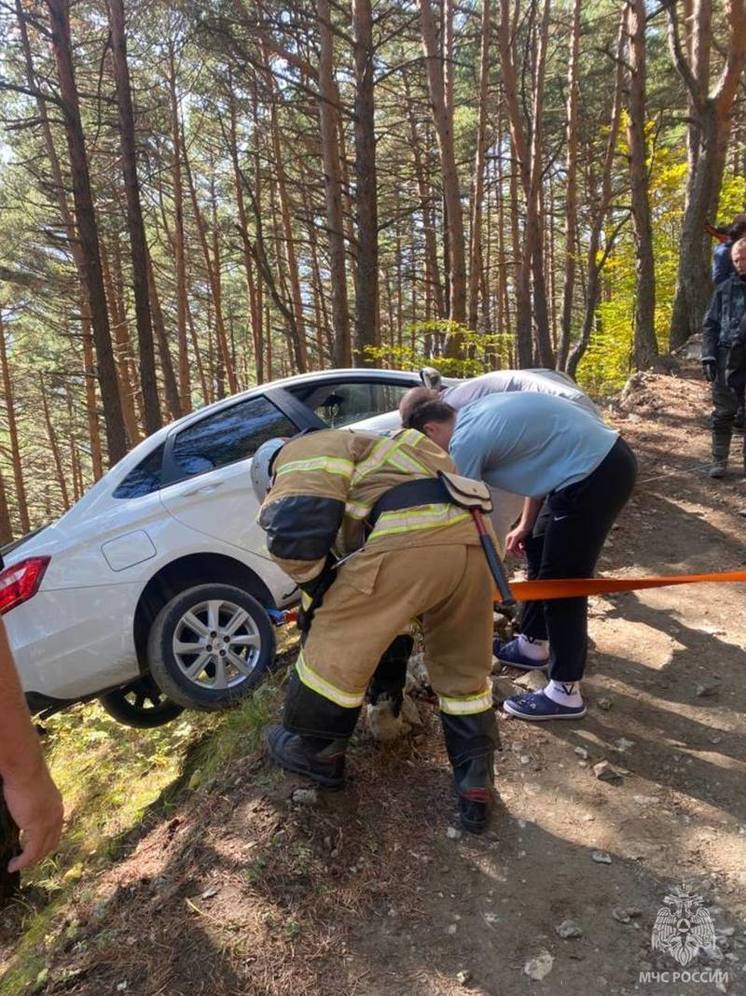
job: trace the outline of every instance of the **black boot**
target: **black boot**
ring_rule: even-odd
[[[288,771],[305,776],[322,785],[333,788],[340,788],[344,783],[345,751],[348,740],[342,739],[329,741],[322,738],[315,738],[292,734],[282,725],[272,725],[265,730],[264,737],[269,756],[279,766]]]
[[[407,666],[414,644],[413,638],[408,635],[399,635],[392,642],[381,657],[370,683],[369,690],[369,700],[371,705],[375,705],[381,700],[385,700],[391,703],[393,716],[398,717],[402,705],[407,673]]]
[[[270,726],[265,732],[265,741],[269,755],[274,762],[285,769],[305,776],[325,786],[338,787],[343,786],[346,748],[361,708],[344,708],[313,691],[301,682],[297,673],[293,673],[286,698],[282,725]]]
[[[476,834],[484,832],[488,825],[494,797],[494,750],[500,746],[495,715],[491,709],[476,714],[457,716],[441,712],[441,717],[448,754],[452,765],[456,787],[458,793],[461,824],[466,831]]]
[[[731,442],[731,434],[730,430],[726,431],[721,427],[713,430],[712,439],[712,463],[708,471],[708,476],[717,479],[724,477],[727,470],[729,454]]]

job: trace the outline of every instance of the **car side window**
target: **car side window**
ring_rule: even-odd
[[[113,493],[113,497],[120,499],[141,497],[159,490],[161,486],[161,476],[164,444],[162,443],[139,463],[124,479],[117,487]]]
[[[292,436],[299,430],[265,395],[245,400],[204,418],[180,432],[174,442],[172,457],[178,471],[179,479],[194,476],[251,457],[263,442],[277,436]]]
[[[397,383],[353,381],[348,383],[340,382],[323,385],[298,385],[287,388],[313,410],[316,415],[330,428],[338,428],[365,419],[390,412],[398,408],[400,400],[412,385]]]

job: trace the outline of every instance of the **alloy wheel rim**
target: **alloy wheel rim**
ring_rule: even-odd
[[[255,668],[261,649],[261,638],[257,625],[247,610],[233,602],[223,599],[208,599],[191,606],[180,618],[174,630],[172,645],[174,659],[181,673],[191,682],[203,688],[218,691],[235,687],[245,681]]]

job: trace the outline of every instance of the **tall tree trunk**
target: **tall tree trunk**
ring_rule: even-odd
[[[158,349],[166,401],[172,419],[178,419],[186,412],[182,409],[179,388],[174,369],[166,332],[165,323],[158,292],[152,260],[149,250],[147,250],[147,268],[149,296],[151,306],[152,324]]]
[[[447,104],[444,78],[443,61],[438,51],[435,25],[430,0],[419,0],[421,33],[426,62],[430,101],[440,154],[444,201],[446,210],[449,252],[449,316],[451,321],[461,324],[466,324],[466,268],[463,214],[460,197],[460,189],[454,149],[452,109]],[[462,349],[462,336],[452,335],[446,345],[447,356],[460,356]]]
[[[111,315],[111,325],[113,329],[115,366],[123,420],[130,446],[134,446],[143,439],[135,404],[136,394],[136,385],[134,381],[131,353],[131,345],[123,303],[114,285],[106,248],[103,241],[100,246],[100,255],[102,275]]]
[[[70,501],[66,477],[61,455],[57,434],[52,421],[45,386],[43,375],[40,375],[40,389],[44,418],[49,442],[57,475],[62,500],[65,512],[70,506]]]
[[[187,304],[187,322],[191,339],[192,349],[195,359],[202,394],[203,404],[209,404],[213,399],[212,393],[208,381],[196,329],[190,309]]]
[[[565,258],[560,340],[558,348],[557,365],[559,370],[565,370],[571,339],[577,247],[577,169],[578,135],[579,67],[581,0],[573,0],[572,22],[569,51],[568,78],[568,90],[566,110],[566,174],[565,241]]]
[[[324,370],[326,365],[325,352],[325,343],[330,337],[330,332],[326,301],[319,260],[317,233],[307,185],[303,184],[302,191],[304,210],[308,223],[308,236],[311,259],[312,279],[316,327],[316,343],[318,370]]]
[[[85,405],[91,456],[93,479],[98,480],[103,474],[103,466],[97,404],[93,341],[87,299],[81,298],[81,317],[83,352],[83,372],[85,383]]]
[[[264,383],[263,350],[261,320],[261,312],[258,307],[252,260],[248,247],[244,244],[242,251],[242,258],[246,288],[247,311],[249,317],[257,383]],[[237,120],[234,91],[231,84],[229,99],[230,123],[230,152],[233,168],[234,186],[239,224],[243,230],[248,231],[248,223],[240,171],[237,132]]]
[[[591,217],[591,228],[587,253],[585,303],[584,315],[580,335],[568,356],[565,370],[574,378],[577,373],[578,366],[590,343],[601,289],[601,273],[623,221],[609,234],[602,254],[600,254],[601,239],[607,219],[612,199],[612,173],[617,142],[621,121],[622,99],[625,65],[624,59],[626,10],[622,7],[616,46],[614,94],[609,122],[598,196],[591,195],[593,210]]]
[[[518,178],[521,182],[528,214],[531,202],[531,179],[530,154],[520,109],[517,76],[512,47],[513,27],[511,21],[509,0],[500,0],[500,22],[498,28],[499,51],[503,80],[504,104],[510,131],[514,161],[511,173],[511,199],[513,250],[515,261],[515,330],[518,367],[531,367],[533,363],[532,330],[532,321],[530,297],[531,256],[525,235],[521,246],[518,219]]]
[[[207,226],[199,203],[188,156],[182,139],[182,154],[193,211],[196,222],[215,313],[216,336],[220,361],[227,373],[230,393],[236,393],[239,389],[238,381],[229,354],[221,301],[220,260],[211,258],[207,235]],[[214,188],[212,194],[212,207],[216,211]],[[215,241],[213,247],[217,251],[218,247]]]
[[[0,310],[0,373],[2,378],[6,417],[11,455],[15,492],[22,535],[30,531],[30,526],[27,496],[22,465],[14,395],[8,359],[4,325]]]
[[[319,107],[321,147],[323,164],[325,197],[329,246],[332,313],[334,329],[334,347],[333,364],[340,368],[352,365],[349,306],[348,302],[344,231],[342,208],[341,168],[338,139],[338,99],[334,79],[333,56],[333,37],[331,27],[331,9],[329,0],[317,0],[317,12],[320,48],[319,69]]]
[[[173,40],[169,39],[168,48],[170,115],[171,138],[173,151],[172,180],[174,203],[174,245],[176,288],[176,313],[178,356],[178,386],[181,411],[185,413],[191,411],[191,379],[188,350],[187,329],[187,288],[183,196],[181,139],[181,128],[176,80],[175,50]]]
[[[373,45],[371,0],[352,0],[352,21],[353,25],[356,87],[354,104],[357,247],[357,282],[356,286],[354,355],[356,365],[365,366],[374,365],[376,361],[366,353],[367,348],[379,345],[380,337],[377,324],[378,312],[378,223],[377,190]]]
[[[488,91],[490,64],[489,56],[491,29],[491,13],[490,0],[483,0],[482,7],[480,61],[479,102],[477,134],[477,141],[472,188],[472,210],[470,232],[470,250],[468,312],[468,323],[470,328],[476,329],[479,309],[479,291],[482,274],[482,218],[485,174],[485,162],[487,145],[486,136]]]
[[[409,128],[409,134],[418,192],[422,214],[425,245],[425,273],[427,296],[427,302],[432,297],[435,303],[436,314],[438,318],[446,317],[446,310],[438,260],[436,232],[433,211],[433,195],[426,176],[422,152],[422,144],[412,101],[409,90],[408,79],[405,74],[404,80]],[[425,317],[431,317],[428,310]]]
[[[544,108],[544,95],[550,0],[544,0],[541,20],[538,29],[536,67],[534,75],[534,95],[532,111],[531,162],[530,184],[527,207],[527,220],[526,227],[527,251],[531,259],[536,347],[536,355],[541,367],[554,368],[555,358],[552,346],[544,260],[541,203],[541,194],[543,178],[542,148]]]
[[[6,490],[2,470],[0,470],[0,547],[12,541],[13,535]]]
[[[75,423],[73,407],[73,400],[70,391],[66,389],[65,394],[67,417],[67,440],[69,448],[73,493],[72,499],[75,504],[83,494],[84,486],[79,446],[77,440],[77,427]]]
[[[67,0],[45,0],[50,14],[52,36],[69,157],[77,228],[83,263],[89,302],[90,315],[96,349],[109,459],[110,463],[116,462],[125,454],[127,447],[113,354],[112,342],[101,270],[99,243],[85,142],[81,120],[79,102],[73,63]]]
[[[655,268],[652,239],[647,159],[647,142],[645,133],[646,111],[646,15],[645,0],[630,0],[627,10],[628,45],[627,58],[629,67],[628,120],[627,135],[630,163],[630,188],[636,252],[636,292],[635,296],[633,362],[636,369],[645,369],[653,363],[658,354],[654,325],[655,315]]]
[[[308,357],[300,277],[295,246],[295,238],[292,225],[290,201],[284,161],[284,155],[277,115],[276,101],[272,99],[270,109],[270,121],[277,187],[290,292],[295,321],[289,330],[294,360],[298,372],[306,372],[308,368]]]
[[[690,152],[690,162],[694,163],[687,180],[686,203],[682,228],[676,290],[672,312],[669,340],[672,349],[680,345],[691,335],[699,332],[712,288],[710,274],[710,241],[704,230],[705,222],[715,217],[725,164],[727,144],[730,133],[732,108],[746,63],[746,2],[742,0],[726,0],[724,6],[727,40],[724,50],[724,67],[719,80],[711,91],[709,80],[709,55],[705,54],[711,43],[710,17],[710,0],[697,0],[695,7],[695,67],[691,67],[681,47],[676,3],[665,4],[669,20],[669,42],[673,61],[690,95],[695,126],[690,136],[690,144],[698,147],[698,153]]]
[[[60,163],[53,139],[46,103],[41,97],[37,97],[36,102],[45,149],[49,163],[53,190],[71,253],[77,269],[80,289],[81,334],[83,345],[83,365],[84,369],[86,408],[94,482],[103,475],[103,466],[96,394],[96,374],[94,356],[94,350],[86,283],[85,265],[81,246],[77,237],[74,218],[69,206]],[[29,88],[37,89],[36,77],[23,8],[21,0],[16,0],[17,21],[24,54],[26,77]]]
[[[138,336],[139,371],[145,429],[148,436],[160,428],[162,423],[156,376],[154,339],[149,295],[147,247],[140,200],[134,119],[126,45],[125,18],[123,0],[107,0],[111,33],[111,42],[118,113],[122,168],[127,208],[127,223],[130,241],[136,321]]]
[[[127,397],[135,412],[135,417],[138,428],[136,437],[130,437],[132,446],[134,438],[141,439],[145,435],[139,428],[144,422],[142,400],[135,351],[131,336],[127,310],[127,301],[119,229],[112,233],[111,243],[112,253],[111,267],[107,262],[106,241],[102,238],[100,245],[102,270],[109,307],[110,320],[115,342],[120,350],[120,376],[124,376],[124,383],[127,387]],[[120,391],[126,427],[128,425],[123,384],[120,378]],[[110,271],[107,279],[107,266]]]
[[[533,76],[534,92],[532,107],[532,133],[530,146],[522,115],[513,47],[514,32],[511,21],[509,0],[500,0],[500,23],[498,33],[506,112],[526,204],[526,215],[521,258],[516,279],[516,334],[519,365],[523,367],[532,365],[534,349],[528,347],[531,340],[531,277],[533,280],[537,359],[542,366],[552,367],[554,363],[550,334],[543,261],[541,220],[539,213],[539,197],[542,180],[541,127],[548,27],[549,0],[544,0],[543,12],[538,31],[536,66]]]

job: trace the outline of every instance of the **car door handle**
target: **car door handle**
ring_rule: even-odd
[[[218,488],[222,486],[224,482],[210,482],[212,483],[196,486],[182,492],[182,496],[193,496],[199,494],[209,495],[215,492]]]

